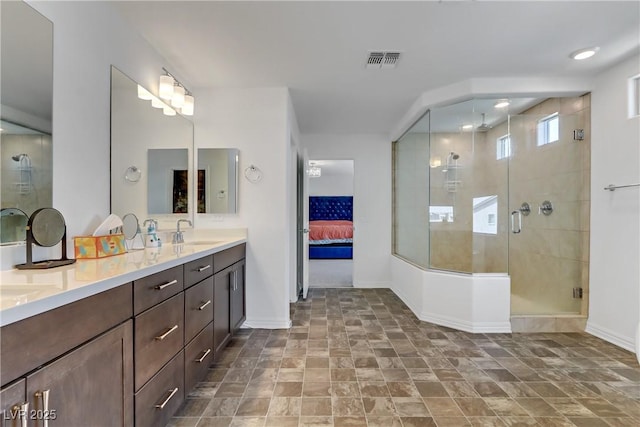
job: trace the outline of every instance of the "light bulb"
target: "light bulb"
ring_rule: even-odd
[[[181,114],[185,116],[193,116],[194,112],[194,97],[190,95],[185,95],[184,98],[184,102],[181,108]]]
[[[185,91],[184,87],[180,86],[175,86],[173,89],[173,94],[171,100],[171,106],[175,107],[176,108],[180,108],[184,105],[185,99]]]
[[[165,75],[160,76],[159,90],[159,94],[160,98],[170,100],[172,97],[174,89],[174,80],[172,76]]]

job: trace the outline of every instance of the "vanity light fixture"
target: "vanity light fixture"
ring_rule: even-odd
[[[461,128],[463,131],[471,130],[473,127],[473,125],[471,124],[465,124],[467,125],[462,125]]]
[[[164,75],[160,76],[159,96],[169,102],[174,109],[179,109],[181,114],[185,116],[192,116],[194,113],[194,98],[192,93],[177,79],[167,70],[163,67]]]
[[[495,105],[494,103],[494,108],[499,109],[505,108],[506,107],[510,105],[510,104],[509,100],[505,99],[501,100],[499,100]]]
[[[585,48],[575,51],[570,54],[570,57],[575,60],[582,60],[587,59],[593,56],[599,51],[599,47],[588,47],[590,48]]]

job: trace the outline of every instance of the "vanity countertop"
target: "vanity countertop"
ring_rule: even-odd
[[[0,272],[0,326],[4,326],[107,290],[147,276],[232,247],[247,241],[245,237],[219,237],[215,239],[189,242],[178,245],[165,244],[159,248],[149,248],[101,259],[80,259],[71,265],[45,270],[6,270]]]

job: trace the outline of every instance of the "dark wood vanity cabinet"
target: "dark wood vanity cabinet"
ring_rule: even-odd
[[[245,245],[243,244],[214,254],[214,264],[216,272],[214,276],[214,345],[216,357],[227,344],[235,331],[240,327],[246,318],[245,299]]]
[[[206,374],[210,365],[245,319],[244,286],[245,245],[242,244],[148,276],[101,293],[3,327],[0,332],[0,381],[0,427],[28,426],[71,427],[97,426],[148,427],[164,426],[182,403],[190,391]],[[42,423],[45,415],[49,424]]]

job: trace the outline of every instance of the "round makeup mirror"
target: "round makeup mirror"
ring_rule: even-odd
[[[26,229],[28,221],[28,215],[20,209],[16,208],[4,208],[0,210],[0,245],[11,244],[17,244],[26,240]]]
[[[61,213],[55,209],[51,208],[42,208],[34,212],[29,221],[29,228],[35,243],[40,246],[47,247],[54,246],[60,242],[64,236],[66,229],[65,221]]]
[[[26,229],[26,264],[15,265],[17,269],[45,269],[57,267],[74,263],[75,259],[67,259],[66,226],[64,218],[60,212],[52,208],[42,208],[35,211],[29,219]],[[61,242],[61,258],[56,260],[48,260],[33,262],[33,244],[40,246],[51,247],[56,245]]]
[[[127,250],[144,249],[144,243],[140,228],[138,219],[136,215],[132,213],[128,213],[123,216],[122,220],[123,224],[122,228],[125,239]]]

